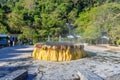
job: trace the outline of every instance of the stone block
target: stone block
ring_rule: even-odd
[[[1,80],[25,80],[26,79],[28,74],[27,70],[18,70],[16,71],[15,71],[1,78],[0,79]]]
[[[92,71],[84,70],[79,70],[77,73],[80,78],[80,80],[105,80],[96,74],[91,72]]]

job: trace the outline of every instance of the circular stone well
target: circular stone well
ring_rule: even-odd
[[[84,50],[84,45],[77,45],[73,44],[69,43],[71,44],[62,43],[54,44],[54,41],[53,44],[49,43],[45,44],[40,44],[42,43],[35,44],[33,54],[32,52],[32,57],[36,59],[50,61],[67,61],[74,60],[82,58],[86,56],[86,54]]]

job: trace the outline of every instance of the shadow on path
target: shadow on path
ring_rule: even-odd
[[[10,61],[13,60],[11,61],[18,59],[16,58],[21,58],[18,56],[29,54],[33,52],[33,46],[15,46],[13,47],[7,47],[0,49],[0,62],[3,61]]]

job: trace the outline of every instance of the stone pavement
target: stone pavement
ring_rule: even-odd
[[[11,62],[9,61],[14,61],[22,57],[27,57],[25,56],[31,55],[29,54],[33,52],[33,46],[15,46],[13,47],[7,47],[0,49],[0,60],[1,64],[3,62],[9,62],[7,61]]]
[[[33,51],[33,46],[15,46],[13,47],[5,47],[0,49],[0,77],[2,77],[16,70],[22,69],[23,68],[27,68],[30,64],[30,59],[29,61],[30,56]]]
[[[120,76],[120,55],[119,51],[117,52],[109,52],[109,49],[100,47],[92,46],[85,46],[85,50],[89,52],[89,53],[88,57],[81,59],[70,61],[59,62],[43,61],[32,59],[30,56],[33,50],[33,46],[17,46],[15,47],[8,47],[0,49],[0,77],[2,77],[14,71],[24,69],[28,70],[28,80],[64,80],[62,79],[68,80],[71,78],[75,77],[77,72],[81,70],[87,70],[92,72],[97,75],[106,80],[111,80],[110,77],[115,77],[116,79],[117,80],[119,78],[115,76]]]

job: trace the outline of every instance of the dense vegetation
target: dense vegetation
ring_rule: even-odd
[[[104,34],[109,37],[111,41],[115,41],[120,39],[120,1],[118,0],[0,0],[0,33],[15,34],[21,34],[19,35],[19,39],[27,38],[25,39],[29,40],[33,40],[33,42],[39,41],[42,40],[46,40],[49,34],[54,39],[60,35],[63,37],[65,37],[68,35],[69,31],[70,30],[66,27],[66,23],[72,24],[75,32],[75,35],[79,35],[83,37],[88,40],[94,40],[97,38],[101,37],[103,32],[107,34]]]

